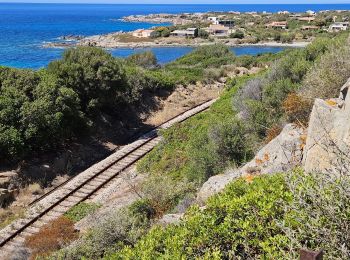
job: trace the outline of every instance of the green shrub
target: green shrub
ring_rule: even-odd
[[[242,162],[245,154],[249,149],[241,149],[241,143],[244,142],[244,135],[237,139],[232,135],[225,136],[226,132],[225,127],[232,130],[236,133],[241,133],[241,129],[240,125],[232,120],[235,114],[231,107],[231,98],[239,86],[244,82],[245,78],[237,79],[236,85],[227,90],[223,96],[209,110],[169,129],[162,132],[164,141],[139,162],[138,169],[142,172],[146,172],[157,175],[169,175],[180,180],[185,179],[198,184],[204,181],[211,176],[219,173],[227,166],[231,164],[238,164]],[[234,150],[229,153],[223,152],[234,147]]]
[[[201,258],[214,252],[225,259],[235,258],[252,259],[262,256],[269,258],[278,258],[282,256],[283,248],[287,246],[288,242],[276,220],[282,219],[284,210],[282,205],[290,202],[292,198],[286,187],[283,177],[279,175],[270,177],[258,178],[251,184],[242,179],[231,184],[222,195],[212,198],[207,205],[206,209],[193,208],[186,214],[185,221],[179,225],[172,225],[167,228],[156,227],[147,235],[138,242],[135,247],[127,247],[107,259],[144,259],[157,258],[188,259]]]
[[[175,66],[192,66],[201,68],[216,67],[223,65],[230,64],[234,62],[235,56],[231,50],[226,46],[222,44],[211,44],[213,45],[201,46],[199,47],[189,54],[180,58],[166,66],[168,68]]]
[[[152,202],[148,199],[141,199],[136,201],[128,208],[133,216],[143,216],[147,218],[147,219],[151,219],[155,217],[157,213],[155,209],[152,206]]]
[[[245,33],[239,30],[237,30],[237,31],[231,34],[230,33],[230,38],[232,38],[243,39],[245,35],[243,34]]]
[[[314,98],[320,98],[325,99],[337,97],[339,96],[339,91],[340,87],[345,83],[350,76],[350,49],[346,39],[340,38],[342,39],[333,39],[333,43],[332,46],[328,47],[328,51],[318,59],[317,59],[315,64],[303,81],[303,86],[301,90],[301,94],[308,99],[313,103]]]
[[[283,43],[289,43],[293,42],[293,41],[295,37],[295,35],[291,33],[282,33],[280,37],[280,41]]]
[[[209,37],[209,33],[206,31],[202,29],[199,29],[198,32],[198,37],[206,39],[210,38]]]
[[[268,130],[277,125],[282,125],[287,120],[305,124],[311,111],[312,97],[332,97],[336,96],[339,91],[339,86],[343,84],[350,75],[346,70],[348,66],[347,61],[347,46],[339,48],[344,41],[343,36],[332,40],[326,40],[322,38],[312,43],[305,49],[297,49],[285,51],[285,55],[275,62],[263,77],[257,78],[247,82],[238,92],[233,98],[234,109],[244,121],[249,138],[251,147],[259,148],[261,143],[266,137]],[[286,100],[289,94],[299,92],[302,85],[302,92],[303,100],[299,100],[300,108],[294,116],[290,113],[293,109],[292,99]],[[305,100],[310,100],[310,105],[306,104]],[[316,60],[316,67],[311,68]],[[283,102],[287,102],[285,107]],[[340,74],[337,73],[343,70]]]
[[[104,255],[119,249],[126,245],[133,245],[140,237],[146,233],[150,226],[149,220],[143,216],[130,214],[132,213],[126,208],[113,210],[108,216],[95,220],[95,225],[85,234],[71,245],[53,254],[50,259],[74,260],[77,259],[99,259]]]
[[[162,174],[154,174],[149,176],[146,181],[142,184],[141,189],[142,199],[133,204],[131,211],[137,215],[142,214],[146,216],[150,219],[156,217],[160,217],[175,207],[186,195],[195,193],[196,189],[195,185],[189,182],[186,178],[180,179],[170,175]]]
[[[72,221],[75,222],[77,222],[96,211],[100,206],[100,205],[93,203],[87,203],[84,202],[80,203],[70,209],[65,213],[65,217],[66,217]]]
[[[120,60],[113,58],[112,55],[101,49],[88,47],[78,47],[80,48],[69,49],[64,53],[62,59],[57,61],[51,62],[48,66],[48,72],[56,76],[60,85],[74,90],[79,95],[80,101],[80,105],[83,111],[89,114],[99,113],[101,109],[113,109],[118,103],[122,102],[121,96],[126,87],[125,78],[125,72]]]
[[[229,120],[225,122],[221,122],[214,125],[209,129],[209,139],[213,144],[213,153],[218,155],[219,158],[222,158],[222,162],[223,167],[226,166],[225,161],[229,160],[239,165],[246,161],[252,156],[251,151],[247,143],[244,126],[239,120],[233,119],[235,120]]]
[[[145,51],[147,52],[137,53],[133,54],[126,58],[126,62],[128,62],[134,65],[140,66],[146,68],[152,68],[156,66],[157,64],[157,59],[153,52],[149,51]]]
[[[340,178],[317,174],[306,174],[299,170],[290,173],[256,177],[252,181],[241,178],[228,185],[224,192],[211,198],[207,204],[206,209],[195,207],[188,211],[183,222],[178,225],[171,225],[165,228],[161,227],[155,227],[134,246],[127,246],[113,254],[109,255],[104,259],[151,259],[155,258],[176,259],[195,259],[215,256],[220,259],[299,259],[299,248],[307,248],[313,250],[323,249],[327,258],[332,259],[342,259],[350,256],[350,238],[347,231],[350,225],[350,209],[349,194],[350,176]]]

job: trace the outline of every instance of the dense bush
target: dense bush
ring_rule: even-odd
[[[62,59],[49,64],[48,69],[39,71],[23,70],[4,68],[0,68],[0,126],[1,130],[0,141],[0,157],[14,160],[31,151],[41,151],[62,143],[65,139],[79,133],[93,121],[95,116],[105,111],[115,111],[119,104],[125,103],[123,94],[130,86],[126,85],[125,73],[121,62],[100,49],[90,48],[78,48],[66,51]]]
[[[228,186],[223,193],[211,198],[204,210],[195,207],[188,211],[184,221],[178,225],[172,225],[165,228],[155,227],[134,246],[127,246],[117,252],[105,258],[108,259],[152,259],[156,258],[175,259],[192,259],[196,258],[217,259],[299,259],[299,249],[304,247],[313,250],[324,249],[326,258],[333,259],[342,259],[350,257],[350,239],[347,230],[350,226],[349,177],[338,179],[333,177],[331,182],[328,176],[322,176],[315,174],[306,174],[300,171],[296,171],[285,175],[279,174],[257,177],[252,180],[239,179]]]
[[[243,31],[237,30],[239,31],[233,32],[235,33],[230,34],[230,38],[232,38],[243,39],[244,37],[245,36]]]
[[[170,210],[174,208],[186,195],[196,192],[196,187],[185,179],[184,180],[178,179],[173,176],[169,176],[162,174],[154,174],[148,178],[142,185],[140,193],[143,199],[138,202],[140,202],[139,206],[143,205],[142,207],[138,207],[135,206],[133,211],[134,213],[138,211],[145,213],[149,219],[157,217],[160,217]]]
[[[57,252],[50,257],[50,259],[74,260],[77,259],[100,259],[100,257],[119,249],[126,245],[133,245],[140,237],[146,233],[150,226],[150,222],[145,214],[136,214],[125,207],[121,209],[117,209],[106,217],[95,220],[96,225],[94,226],[78,240],[69,246]]]
[[[222,65],[233,63],[235,59],[235,56],[231,50],[226,46],[222,44],[212,44],[214,45],[203,46],[199,47],[189,54],[167,65],[167,67],[172,67],[178,65],[184,66],[184,65],[204,68],[221,66]]]
[[[301,94],[312,102],[314,98],[321,98],[325,99],[329,98],[338,97],[340,88],[347,80],[350,76],[350,49],[347,38],[341,37],[340,39],[336,38],[331,41],[331,47],[327,47],[331,49],[318,59],[313,67],[305,78],[302,85]]]
[[[209,33],[206,31],[202,29],[199,29],[198,32],[198,37],[206,39],[210,38],[209,37]]]
[[[125,72],[120,60],[114,58],[108,53],[99,48],[81,47],[74,49],[70,49],[65,52],[61,60],[55,61],[48,65],[48,72],[54,75],[58,78],[58,84],[63,87],[69,88],[78,94],[82,111],[89,114],[97,113],[102,109],[112,109],[123,101],[123,92],[127,87],[125,83]]]
[[[52,145],[56,144],[64,138],[71,135],[83,119],[83,116],[80,111],[78,95],[70,89],[64,87],[60,87],[55,76],[49,74],[45,71],[33,72],[33,71],[4,68],[0,68],[0,130],[0,158],[16,158],[31,150],[44,150]]]
[[[223,167],[227,165],[226,159],[231,159],[233,163],[239,165],[246,161],[251,155],[249,147],[247,147],[247,141],[245,137],[245,132],[244,125],[238,120],[229,120],[225,122],[219,122],[212,126],[209,130],[209,139],[212,144],[213,142],[213,152],[218,155],[222,160],[221,165],[222,163]]]
[[[90,134],[96,123],[101,122],[102,118],[118,118],[121,110],[141,103],[145,95],[156,95],[158,90],[172,91],[177,84],[185,84],[200,82],[209,82],[216,80],[225,75],[225,71],[222,66],[235,63],[236,58],[229,48],[223,45],[212,45],[198,48],[191,53],[161,68],[157,64],[156,57],[150,52],[134,54],[124,60],[115,58],[110,54],[101,49],[90,47],[81,47],[70,49],[64,52],[62,59],[49,63],[48,68],[39,71],[15,69],[0,67],[0,159],[15,161],[23,158],[32,152],[40,152],[55,148],[72,139]],[[252,62],[246,57],[244,63],[251,66]],[[265,56],[260,56],[257,60],[263,60]]]
[[[265,75],[247,82],[238,92],[233,98],[233,107],[243,121],[249,137],[249,146],[258,148],[261,144],[261,140],[268,140],[267,135],[270,135],[269,130],[281,125],[286,121],[299,123],[306,126],[314,97],[335,97],[339,91],[339,88],[350,75],[349,73],[345,72],[347,65],[346,57],[348,48],[346,44],[342,49],[338,46],[343,46],[345,40],[343,36],[340,37],[332,39],[321,38],[316,40],[304,49],[297,49],[286,51],[284,56],[277,60],[271,67]],[[338,71],[328,66],[339,66]],[[345,70],[340,74],[338,74],[339,70]],[[302,93],[298,95],[300,89],[303,89]],[[333,83],[326,82],[326,78]],[[338,62],[341,58],[342,62]]]
[[[133,54],[126,58],[126,61],[131,63],[132,64],[140,66],[146,68],[154,68],[157,64],[157,59],[153,52],[149,51],[147,51],[145,52]]]

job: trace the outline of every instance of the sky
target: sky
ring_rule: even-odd
[[[132,4],[325,4],[346,3],[350,3],[350,0],[0,0],[0,2],[15,3],[15,2],[28,3],[87,3],[92,4],[96,3],[101,4],[105,3],[112,4],[119,4],[123,3]]]

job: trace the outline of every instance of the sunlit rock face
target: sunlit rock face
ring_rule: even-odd
[[[350,96],[348,92],[350,84],[350,79],[341,89],[341,93],[339,98],[326,100],[316,99],[314,105],[310,118],[306,144],[304,152],[304,159],[303,161],[304,167],[307,172],[340,173],[350,170],[350,161],[349,157],[350,153]]]
[[[289,171],[296,167],[301,165],[305,138],[305,131],[301,128],[293,124],[287,124],[279,135],[265,146],[256,154],[255,158],[241,168],[235,170],[231,170],[224,174],[213,176],[203,185],[198,194],[197,199],[200,202],[204,202],[211,196],[223,190],[228,183],[241,176],[248,178],[255,175],[266,174]]]

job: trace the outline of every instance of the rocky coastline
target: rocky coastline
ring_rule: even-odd
[[[163,14],[158,14],[138,15],[134,15],[126,16],[121,19],[121,21],[128,22],[146,23],[161,24],[174,24],[172,25],[180,24],[185,25],[183,24],[193,23],[193,21],[197,20],[202,17],[206,14],[197,14],[197,16],[193,14],[173,14],[161,13]]]
[[[304,41],[288,43],[284,43],[273,41],[254,43],[249,43],[241,42],[236,39],[216,39],[213,41],[208,40],[199,38],[193,39],[173,37],[154,39],[131,40],[126,41],[119,36],[127,34],[125,33],[120,32],[104,35],[99,35],[86,37],[79,40],[73,41],[65,41],[45,43],[43,46],[45,48],[67,48],[81,46],[91,46],[105,48],[139,48],[162,47],[198,47],[200,46],[221,43],[231,47],[257,46],[266,47],[303,47],[308,46],[309,42]]]

